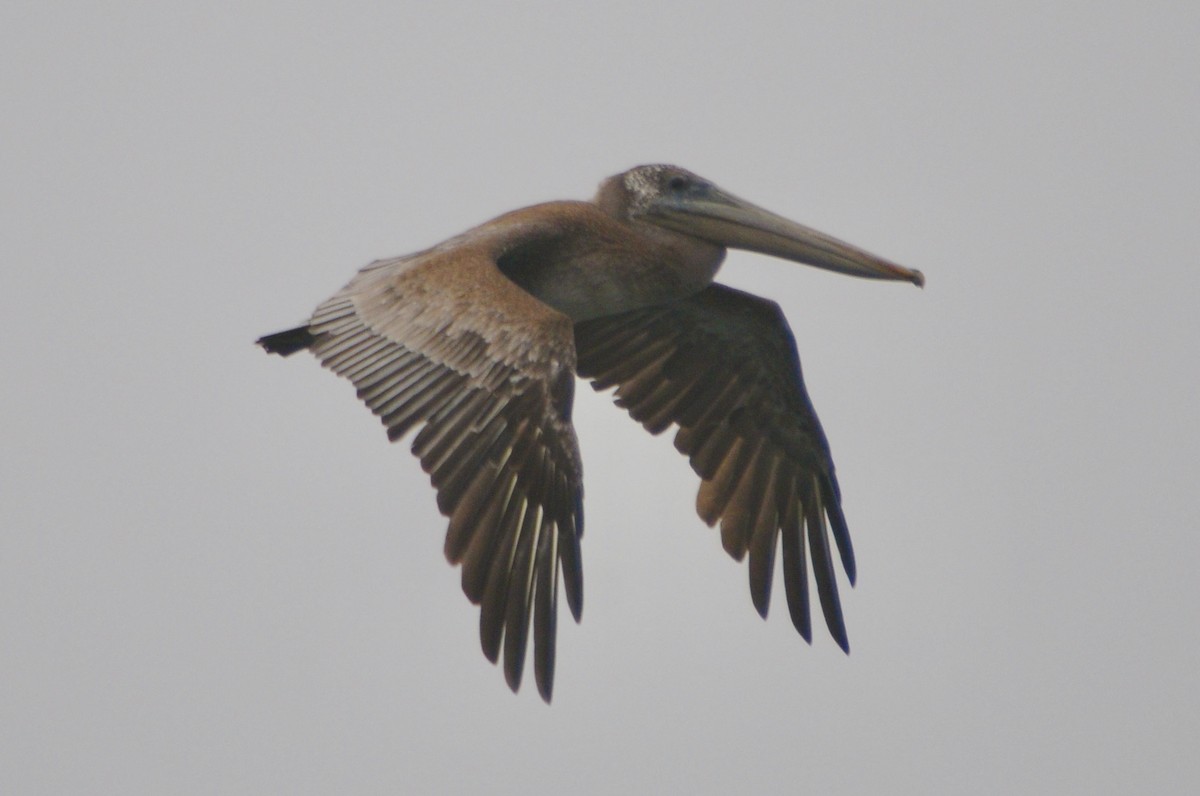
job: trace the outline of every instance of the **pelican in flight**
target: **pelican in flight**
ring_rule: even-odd
[[[791,621],[810,644],[808,558],[825,623],[842,650],[849,650],[828,538],[831,534],[850,584],[855,580],[855,563],[829,446],[804,386],[794,338],[777,303],[712,282],[730,246],[851,275],[923,284],[923,275],[755,206],[684,169],[667,165],[642,165],[603,181],[592,202],[555,201],[509,212],[422,252],[370,263],[316,310],[306,325],[260,338],[264,350],[285,356],[307,348],[330,370],[350,380],[395,442],[417,427],[411,447],[436,490],[438,508],[449,520],[444,550],[449,562],[462,565],[462,590],[479,609],[483,653],[495,664],[503,651],[506,683],[518,690],[531,631],[536,684],[547,703],[553,688],[558,582],[576,622],[582,611],[582,474],[579,448],[571,417],[576,375],[589,380],[598,391],[616,386],[615,401],[654,435],[676,426],[675,442],[701,480],[696,507],[704,523],[720,526],[721,545],[738,561],[748,554],[750,594],[758,613],[767,616],[776,549],[782,541],[784,585]]]

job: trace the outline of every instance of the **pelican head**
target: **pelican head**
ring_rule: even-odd
[[[600,185],[596,203],[611,215],[633,222],[645,222],[721,246],[753,251],[845,274],[867,278],[908,281],[922,287],[925,279],[920,271],[903,267],[838,239],[775,214],[727,192],[696,174],[673,165],[642,165],[610,178]]]

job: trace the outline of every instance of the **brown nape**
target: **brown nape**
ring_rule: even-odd
[[[598,187],[593,203],[603,212],[613,218],[622,219],[626,217],[630,202],[630,198],[623,179],[624,175],[620,174],[605,179]]]

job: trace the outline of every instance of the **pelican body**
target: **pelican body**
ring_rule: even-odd
[[[395,441],[417,428],[411,447],[436,489],[438,508],[449,520],[444,549],[449,562],[462,565],[462,590],[479,607],[483,653],[494,663],[503,651],[505,680],[517,691],[532,629],[535,677],[540,695],[549,703],[553,689],[558,583],[577,622],[582,612],[582,469],[571,417],[575,376],[590,379],[596,389],[616,388],[614,400],[654,435],[676,426],[675,444],[701,479],[696,511],[710,527],[719,523],[722,545],[737,561],[749,555],[750,598],[762,617],[767,615],[776,550],[781,546],[787,603],[794,626],[811,643],[807,569],[809,558],[824,619],[835,641],[849,651],[828,536],[832,535],[849,583],[855,580],[855,563],[829,447],[805,389],[793,337],[778,304],[712,282],[729,247],[750,250],[855,276],[923,283],[922,275],[757,207],[676,166],[647,164],[604,180],[592,202],[557,201],[512,211],[422,252],[371,263],[315,311],[306,325],[260,338],[264,350],[285,356],[307,348],[327,367],[349,380]]]

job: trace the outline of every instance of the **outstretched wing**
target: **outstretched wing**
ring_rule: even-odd
[[[830,528],[851,584],[855,577],[855,563],[828,444],[805,389],[793,336],[777,303],[716,284],[691,297],[671,304],[578,323],[574,326],[579,376],[591,379],[598,390],[616,386],[615,401],[655,435],[676,424],[675,447],[686,455],[702,482],[697,499],[697,512],[710,527],[720,521],[722,545],[738,561],[748,552],[751,599],[761,615],[767,616],[777,542],[781,536],[785,585],[791,620],[802,636],[811,643],[805,538],[825,620],[834,639],[849,651],[827,533]]]
[[[267,349],[286,354],[306,346],[330,369],[350,380],[395,441],[419,425],[411,448],[436,487],[439,510],[450,519],[444,550],[451,563],[462,563],[462,588],[472,602],[481,605],[480,634],[484,654],[495,663],[503,643],[505,677],[513,691],[520,685],[531,619],[533,623],[535,674],[540,694],[549,702],[553,685],[557,583],[561,567],[569,607],[578,621],[583,603],[579,540],[582,529],[582,484],[578,445],[571,421],[575,360],[570,320],[526,293],[502,275],[490,257],[466,247],[441,247],[415,256],[374,262],[358,273],[348,286],[318,308],[306,328],[269,336],[260,341]]]

